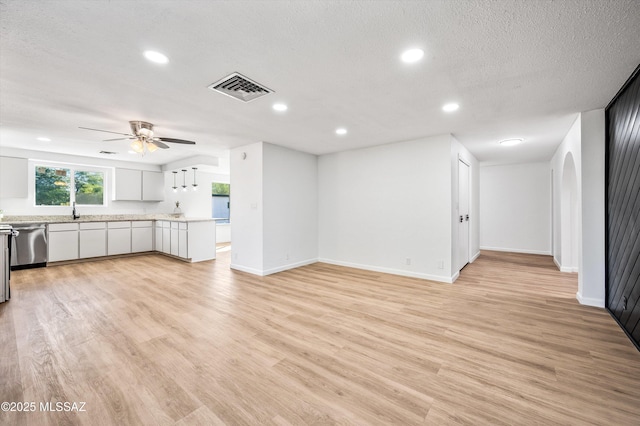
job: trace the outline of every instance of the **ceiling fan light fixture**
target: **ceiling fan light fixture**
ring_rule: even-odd
[[[147,150],[151,153],[157,150],[159,148],[152,142],[147,142],[146,145]]]
[[[142,140],[138,139],[136,139],[130,144],[131,149],[137,153],[143,153],[144,151],[144,145]]]

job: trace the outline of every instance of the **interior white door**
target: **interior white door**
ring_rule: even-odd
[[[468,165],[462,161],[459,161],[459,170],[458,213],[458,270],[462,269],[469,261],[469,248],[470,244],[469,239],[469,204],[470,206],[469,197],[470,193],[469,188],[470,169]]]

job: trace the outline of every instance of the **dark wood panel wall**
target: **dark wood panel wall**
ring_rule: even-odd
[[[607,308],[640,350],[640,77],[640,65],[606,109],[606,167],[606,186],[607,190],[606,197],[606,298]]]

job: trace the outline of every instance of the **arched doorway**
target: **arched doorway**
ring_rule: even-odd
[[[561,234],[560,243],[560,250],[561,256],[560,260],[561,270],[564,272],[578,272],[579,268],[579,238],[578,195],[577,174],[574,160],[571,153],[567,153],[565,158],[562,172],[561,195],[561,222],[560,230]]]

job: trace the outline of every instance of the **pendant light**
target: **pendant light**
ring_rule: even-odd
[[[198,184],[196,182],[196,172],[197,168],[196,167],[192,167],[193,171],[193,182],[192,187],[193,185],[193,190],[196,191],[198,186]]]
[[[174,181],[172,189],[173,189],[173,192],[177,192],[176,176],[178,172],[176,171],[172,171],[173,175],[173,179]]]
[[[186,169],[182,169],[183,175],[183,186],[182,184],[183,191],[187,191],[186,180],[186,174],[187,170]]]

